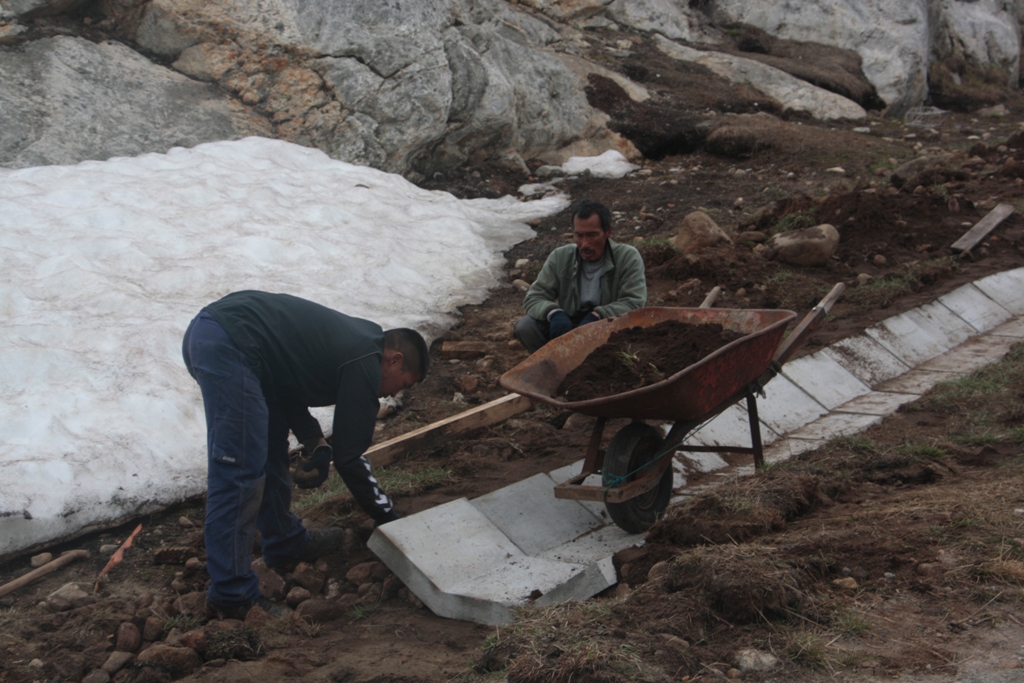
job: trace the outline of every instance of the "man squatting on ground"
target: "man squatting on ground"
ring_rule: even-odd
[[[521,318],[514,327],[514,336],[532,353],[549,341],[566,333],[578,326],[613,317],[646,305],[647,294],[644,263],[637,248],[612,241],[611,212],[604,204],[585,199],[574,210],[572,216],[574,244],[561,246],[553,250],[525,296],[524,305],[527,315]]]
[[[200,386],[207,420],[208,486],[204,536],[211,584],[207,594],[207,613],[225,618],[243,618],[254,604],[278,617],[287,610],[263,597],[251,564],[255,530],[259,529],[263,560],[270,567],[282,569],[301,561],[309,562],[338,548],[344,538],[342,529],[308,532],[291,509],[288,430],[313,456],[295,477],[306,489],[320,486],[328,477],[331,460],[358,503],[378,525],[397,519],[390,499],[379,487],[363,454],[371,444],[380,397],[391,396],[425,378],[430,354],[422,335],[404,327],[385,331],[375,323],[344,314],[291,295],[240,290],[205,307],[191,322],[183,339],[183,357],[187,369]],[[335,405],[331,448],[308,407]],[[311,479],[303,484],[300,474]]]

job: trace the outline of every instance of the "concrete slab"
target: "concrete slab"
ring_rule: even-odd
[[[1014,315],[1019,316],[1024,315],[1024,267],[1018,269],[992,275],[982,279],[974,283],[983,293]]]
[[[880,383],[894,378],[908,371],[910,367],[891,352],[866,335],[859,335],[839,341],[821,352],[831,357],[848,371],[867,385],[872,387]]]
[[[810,395],[784,376],[777,376],[765,386],[765,398],[757,400],[760,420],[777,434],[785,434],[810,422],[827,412],[827,408],[814,399]]]
[[[919,399],[921,394],[913,393],[880,392],[876,391],[853,400],[836,409],[835,414],[851,414],[885,416],[895,412],[901,405]]]
[[[882,383],[876,386],[877,391],[900,393],[923,394],[939,382],[954,379],[962,374],[956,372],[934,371],[923,370],[918,367],[900,376]]]
[[[640,546],[645,542],[643,534],[630,534],[613,524],[602,527],[564,544],[546,551],[540,555],[542,558],[586,566],[592,565],[596,567],[607,585],[614,585],[618,580],[613,561],[614,553],[629,547]]]
[[[526,555],[536,555],[566,543],[605,524],[603,520],[575,500],[554,498],[555,481],[547,474],[541,473],[474,499],[469,502],[486,517]]]
[[[783,366],[782,375],[797,385],[825,407],[830,410],[856,397],[870,392],[871,388],[855,376],[830,356],[822,352],[818,352],[789,362]]]
[[[1024,317],[1020,317],[1008,321],[990,331],[989,334],[993,335],[1015,337],[1019,339],[1024,337]]]
[[[865,330],[865,335],[873,339],[900,359],[909,367],[913,367],[946,351],[951,347],[942,336],[929,326],[922,326],[920,316],[904,313],[885,320],[881,323]]]
[[[441,616],[494,625],[511,622],[513,608],[529,604],[542,605],[589,597],[602,590],[603,576],[598,567],[532,557],[525,554],[466,499],[459,499],[375,529],[367,545],[432,611]]]
[[[683,444],[693,444],[709,446],[740,446],[749,447],[751,443],[749,421],[745,400],[731,406],[711,421],[703,425],[684,440]],[[778,435],[762,423],[760,431],[763,443],[770,443],[777,439]],[[760,399],[758,403],[759,409],[762,402]]]
[[[846,413],[832,413],[787,435],[792,439],[799,439],[820,442],[839,436],[847,436],[858,433],[870,426],[881,422],[883,416]]]
[[[933,337],[938,339],[943,349],[947,351],[978,333],[976,329],[944,305],[937,302],[932,302],[906,312],[907,316],[928,332]]]
[[[775,464],[786,461],[803,453],[813,450],[822,446],[827,443],[827,439],[807,439],[783,438],[773,444],[764,450],[764,459],[766,464]]]
[[[989,297],[980,289],[972,284],[967,284],[939,298],[938,302],[946,306],[980,332],[986,332],[1008,320],[1012,314],[1005,308]]]
[[[1012,337],[985,334],[977,336],[965,342],[956,348],[919,366],[920,370],[958,373],[968,373],[1002,359],[1019,339]]]

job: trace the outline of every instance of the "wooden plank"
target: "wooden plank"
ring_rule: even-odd
[[[445,436],[452,436],[496,424],[533,407],[532,399],[518,394],[511,394],[437,422],[425,426],[376,445],[367,450],[365,454],[372,466],[378,467],[390,464],[398,460],[402,454],[432,439]]]
[[[951,247],[955,251],[969,252],[1004,220],[1014,212],[1014,208],[1011,204],[1001,203],[954,243]]]
[[[445,359],[473,359],[482,357],[491,351],[491,345],[486,342],[472,341],[450,341],[442,343],[441,350],[441,356]]]

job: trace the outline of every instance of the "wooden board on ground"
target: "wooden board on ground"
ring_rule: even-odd
[[[473,341],[447,341],[442,344],[441,351],[442,358],[447,359],[473,359],[482,357],[491,351],[491,345],[485,342]]]
[[[503,397],[381,443],[368,449],[365,454],[373,467],[385,466],[398,460],[401,455],[407,451],[440,436],[450,436],[499,423],[517,414],[527,411],[534,406],[530,398],[517,394],[510,394]]]
[[[1005,219],[1014,212],[1014,208],[1011,204],[1002,203],[998,205],[951,246],[954,251],[969,252]]]

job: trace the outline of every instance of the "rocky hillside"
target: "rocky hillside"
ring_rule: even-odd
[[[922,105],[966,111],[1001,101],[1001,89],[1018,85],[1022,0],[808,0],[798,3],[750,3],[737,0],[518,0],[411,0],[400,3],[375,0],[231,2],[212,0],[2,0],[0,12],[0,166],[15,168],[165,151],[170,148],[259,134],[319,148],[334,158],[403,174],[415,181],[462,166],[497,160],[515,171],[532,159],[561,164],[567,157],[617,149],[633,159],[705,146],[715,112],[763,112],[822,120],[861,119],[873,112],[901,118]],[[685,79],[669,84],[637,47],[647,45],[716,94],[681,110],[658,106],[661,91],[679,89],[671,99],[686,101],[693,83]],[[594,95],[593,85],[613,81],[624,95],[613,103]],[[651,130],[668,138],[652,147]]]

